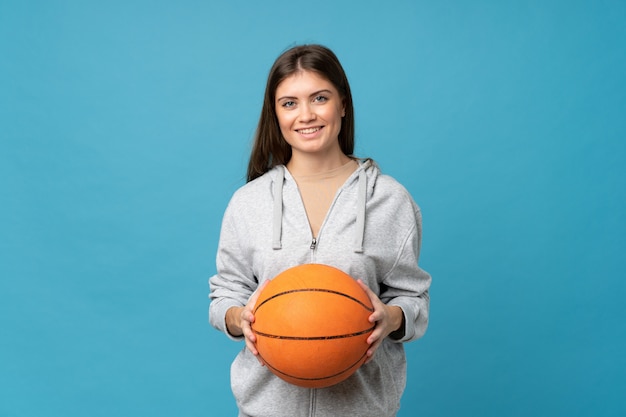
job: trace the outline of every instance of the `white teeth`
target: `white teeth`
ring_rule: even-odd
[[[303,134],[310,134],[316,132],[321,129],[318,127],[313,128],[301,129],[298,131]]]

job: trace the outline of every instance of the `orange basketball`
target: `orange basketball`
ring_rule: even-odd
[[[284,271],[271,280],[259,296],[254,309],[255,321],[251,327],[256,335],[256,347],[267,367],[277,376],[288,382],[302,387],[315,388],[327,387],[343,381],[355,372],[364,363],[369,346],[366,341],[375,326],[367,320],[374,310],[368,296],[353,278],[336,268],[319,264],[304,264]]]

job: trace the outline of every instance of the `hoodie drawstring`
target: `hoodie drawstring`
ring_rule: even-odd
[[[272,249],[277,250],[282,248],[281,240],[282,228],[283,204],[283,196],[284,168],[278,165],[277,176],[274,183],[274,196],[273,219],[273,226]]]
[[[366,203],[367,183],[367,179],[365,169],[361,169],[359,173],[359,179],[357,201],[357,213],[355,235],[355,239],[354,243],[355,245],[354,251],[357,253],[363,253],[363,245],[364,235]]]

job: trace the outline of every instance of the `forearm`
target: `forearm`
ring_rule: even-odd
[[[406,326],[404,313],[400,307],[396,306],[388,306],[389,312],[390,320],[392,331],[389,335],[390,338],[396,340],[402,339],[405,334],[405,326]]]
[[[243,335],[243,330],[241,326],[241,314],[244,307],[232,307],[227,310],[225,318],[226,327],[230,335],[234,337],[238,337]]]

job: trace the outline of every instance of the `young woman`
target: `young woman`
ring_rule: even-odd
[[[275,61],[268,78],[262,111],[248,168],[248,182],[234,194],[224,215],[217,257],[217,274],[210,279],[210,323],[234,340],[245,340],[245,348],[237,356],[231,367],[231,384],[241,417],[351,416],[368,417],[396,416],[406,381],[406,362],[403,343],[421,337],[428,326],[430,275],[418,267],[421,238],[421,212],[405,188],[390,177],[382,175],[373,160],[354,158],[354,115],[350,87],[342,66],[333,52],[321,45],[303,45],[287,50]],[[284,270],[305,263],[321,263],[339,268],[359,281],[375,307],[369,321],[375,323],[375,330],[369,338],[368,360],[355,374],[337,385],[320,389],[308,389],[289,384],[275,376],[264,366],[255,347],[255,338],[250,326],[254,319],[252,308],[264,284]]]

